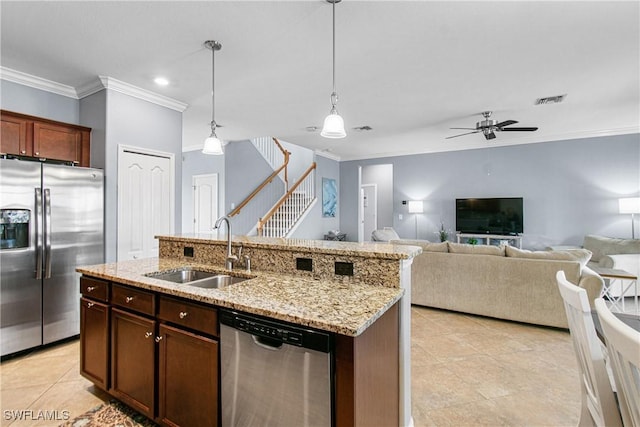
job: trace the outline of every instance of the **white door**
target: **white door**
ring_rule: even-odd
[[[194,220],[194,233],[213,233],[213,227],[218,216],[218,174],[208,174],[206,175],[194,175],[192,178],[193,194],[194,208],[193,206]]]
[[[377,229],[377,184],[363,184],[361,187],[361,194],[362,200],[361,200],[363,212],[363,236],[366,242],[367,241],[371,240],[372,232]]]
[[[136,259],[158,256],[158,241],[154,236],[174,233],[174,213],[175,209],[174,192],[175,181],[174,154],[161,152],[120,145],[119,149],[118,162],[118,200],[117,261]]]

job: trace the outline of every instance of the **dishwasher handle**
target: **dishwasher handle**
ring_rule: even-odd
[[[284,343],[280,340],[264,337],[256,335],[251,335],[254,344],[262,348],[272,351],[277,351],[281,349]]]

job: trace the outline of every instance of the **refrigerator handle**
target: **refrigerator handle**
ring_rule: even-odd
[[[45,259],[44,261],[45,267],[44,265],[45,274],[44,278],[47,279],[51,278],[51,212],[50,189],[44,189],[44,243],[45,247],[44,254]]]
[[[41,228],[43,223],[42,218],[42,192],[40,188],[35,188],[35,214],[36,218],[35,225],[36,254],[35,277],[37,279],[42,279],[42,232]]]

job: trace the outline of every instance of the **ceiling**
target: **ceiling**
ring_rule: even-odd
[[[183,147],[197,147],[210,132],[211,104],[211,53],[202,43],[210,38],[222,42],[222,50],[216,53],[216,121],[223,126],[217,133],[224,140],[237,140],[269,135],[346,160],[540,142],[578,137],[638,133],[640,129],[640,1],[529,1],[369,1],[345,0],[336,5],[336,74],[339,111],[345,121],[348,137],[332,141],[306,129],[310,126],[320,127],[330,108],[331,78],[331,5],[323,0],[287,1],[94,1],[1,1],[1,66],[79,89],[103,75],[189,104],[184,112]],[[484,110],[493,110],[493,120],[518,120],[518,126],[538,126],[538,132],[503,132],[490,142],[480,134],[444,139],[462,132],[449,127],[474,127]],[[536,98],[567,94],[561,104],[534,105]],[[168,87],[155,86],[152,78],[161,75],[172,81]],[[370,125],[370,132],[352,129]]]

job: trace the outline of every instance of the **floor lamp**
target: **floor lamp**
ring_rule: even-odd
[[[418,239],[418,214],[420,214],[424,212],[423,207],[423,202],[421,201],[409,201],[408,204],[408,212],[411,213],[415,214],[415,223],[416,239]]]
[[[634,197],[630,198],[619,198],[619,214],[631,214],[632,232],[632,239],[635,239],[635,235],[634,214],[640,213],[640,197]]]

